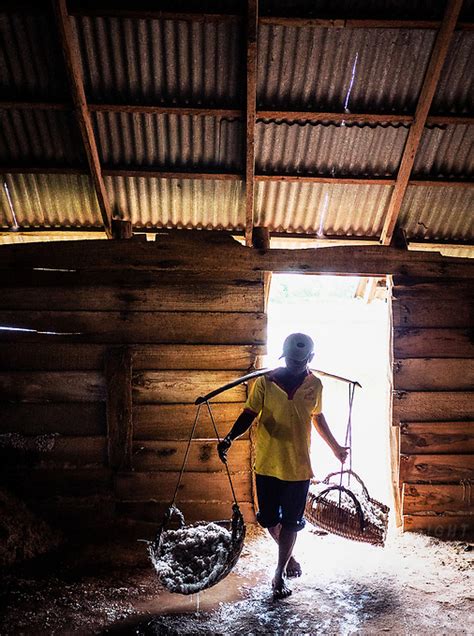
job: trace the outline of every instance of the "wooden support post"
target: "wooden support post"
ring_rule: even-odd
[[[132,417],[132,355],[129,347],[112,348],[107,351],[105,363],[107,432],[108,444],[108,462],[110,467],[116,470],[126,470],[131,468],[133,430]]]
[[[255,226],[252,231],[252,245],[255,249],[262,250],[266,250],[270,249],[270,236],[268,228],[261,226]]]
[[[60,44],[63,51],[76,116],[83,142],[92,180],[95,190],[99,207],[107,236],[112,238],[111,224],[112,216],[110,203],[103,179],[98,151],[95,139],[91,118],[86,99],[79,59],[79,52],[76,45],[70,17],[68,13],[66,0],[53,0],[60,38]]]
[[[132,238],[133,234],[131,221],[118,219],[112,219],[112,235],[114,239],[128,239]]]
[[[394,231],[409,181],[411,172],[424,129],[431,104],[449,48],[463,0],[449,0],[442,23],[435,42],[418,101],[413,125],[411,126],[400,164],[397,177],[382,230],[380,241],[382,245],[389,245]]]
[[[246,246],[252,246],[252,233],[254,217],[255,162],[255,133],[256,111],[257,69],[257,42],[258,20],[258,0],[248,0],[247,8],[247,78],[246,121],[246,172],[245,176],[246,190],[246,221],[245,230]]]

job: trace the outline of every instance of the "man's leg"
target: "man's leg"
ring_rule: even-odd
[[[285,579],[285,573],[297,536],[297,532],[289,530],[280,526],[279,530],[277,530],[278,526],[269,529],[270,534],[277,540],[278,546],[278,563],[272,583],[273,593],[274,599],[280,599],[288,597],[292,593],[291,589],[287,586]],[[275,534],[278,534],[278,539],[276,539]]]
[[[285,573],[288,578],[300,577],[302,574],[302,569],[300,563],[296,560],[292,554],[291,554],[287,563]],[[281,528],[281,524],[268,529],[270,534],[277,544],[279,544],[279,540]]]

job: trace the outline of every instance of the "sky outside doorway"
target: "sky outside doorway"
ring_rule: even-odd
[[[390,502],[390,464],[388,440],[388,402],[390,394],[389,337],[389,305],[381,299],[367,304],[363,299],[354,297],[359,281],[357,277],[294,275],[273,275],[271,283],[268,307],[268,336],[265,366],[273,368],[285,363],[278,360],[284,338],[291,332],[301,331],[311,336],[315,343],[315,356],[310,366],[341,376],[359,381],[363,389],[356,388],[352,418],[353,454],[353,468],[365,482],[372,496],[386,502]],[[348,413],[348,384],[322,377],[323,386],[323,410],[330,427],[338,441],[343,445]],[[328,473],[339,469],[340,465],[319,436],[314,434],[312,444],[313,467],[317,479],[323,479]]]

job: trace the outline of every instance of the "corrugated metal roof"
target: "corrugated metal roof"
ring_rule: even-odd
[[[377,176],[393,175],[398,168],[408,133],[408,127],[400,125],[372,126],[352,125],[320,125],[276,123],[262,123],[256,125],[256,168],[259,173],[293,174],[302,173],[313,175],[319,174],[337,176],[347,175],[362,176],[366,175]]]
[[[38,161],[43,165],[58,165],[77,166],[85,163],[83,148],[77,125],[72,114],[68,112],[49,110],[38,110],[0,109],[0,160],[6,162],[15,162],[19,164],[30,164]]]
[[[443,178],[454,177],[472,177],[474,170],[474,154],[473,150],[474,140],[474,126],[458,124],[445,126],[425,127],[415,160],[413,171],[413,176],[427,176]]]
[[[335,2],[331,0],[259,0],[259,12],[263,15],[290,15],[322,18],[359,18],[372,17],[396,19],[411,19],[438,20],[442,18],[446,3],[430,0],[339,0]],[[461,16],[471,14],[473,5],[472,0],[464,0]]]
[[[256,189],[256,214],[255,224],[268,227],[270,231],[305,232],[315,233],[321,236],[328,235],[368,236],[372,237],[380,235],[384,217],[392,190],[392,186],[364,185],[340,185],[298,182],[272,182],[258,182]]]
[[[463,31],[454,33],[449,50],[432,103],[431,112],[435,113],[470,114],[474,109],[474,32]]]
[[[312,27],[287,27],[272,25],[260,25],[259,30],[257,103],[260,107],[340,111],[347,109],[354,112],[394,112],[401,113],[414,111],[434,40],[434,32],[426,30],[384,29],[343,29]],[[289,55],[288,51],[294,51],[296,55]]]
[[[469,241],[474,242],[474,188],[446,187],[421,187],[409,186],[403,202],[400,214],[400,224],[406,230],[408,239],[419,240]]]
[[[165,227],[240,230],[245,227],[245,213],[243,183],[238,181],[148,178],[140,177],[106,177],[105,181],[112,207],[121,211],[123,218],[131,220],[133,225],[138,228],[153,227]]]
[[[108,113],[96,112],[94,116],[96,136],[102,162],[108,165],[128,165],[168,167],[185,169],[204,170],[216,169],[232,171],[242,170],[243,159],[244,155],[242,122],[209,116],[163,115],[132,113]]]
[[[28,174],[8,174],[3,176],[2,198],[0,200],[0,222],[2,227],[99,227],[103,226],[95,195],[89,177],[80,175]]]
[[[236,22],[192,22],[180,20],[158,20],[105,17],[75,17],[74,20],[81,53],[86,94],[91,101],[108,102],[113,101],[130,103],[140,102],[219,105],[239,104],[244,94],[242,84],[245,40],[241,35],[241,28]]]
[[[27,99],[62,100],[68,95],[69,89],[65,73],[63,57],[59,47],[56,26],[51,14],[46,10],[44,14],[10,13],[2,13],[0,19],[0,40],[3,44],[0,48],[0,95],[2,99]]]

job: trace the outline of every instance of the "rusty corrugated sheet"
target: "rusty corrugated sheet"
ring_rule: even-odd
[[[454,32],[446,61],[442,70],[439,82],[433,100],[431,112],[436,113],[463,114],[472,114],[474,107],[474,33],[470,31]]]
[[[63,100],[68,95],[69,89],[66,77],[63,57],[59,47],[57,30],[53,17],[47,11],[43,14],[36,13],[30,14],[19,12],[13,13],[0,13],[0,40],[3,44],[0,48],[0,67],[1,71],[0,94],[2,99],[10,99]]]
[[[406,230],[408,239],[432,241],[440,240],[445,241],[467,241],[474,242],[474,189],[457,187],[421,187],[409,186],[402,204],[399,221],[401,226]]]
[[[147,167],[165,167],[178,169],[235,171],[242,170],[244,152],[242,122],[209,116],[163,115],[132,113],[108,113],[96,112],[94,116],[96,136],[102,162],[108,165],[129,165]]]
[[[134,19],[110,17],[75,17],[74,21],[80,48],[86,92],[90,101],[134,103],[138,101],[154,103],[206,105],[235,105],[242,102],[245,92],[242,87],[245,39],[241,35],[241,25],[233,21],[215,22],[197,22],[157,19]]]
[[[56,166],[60,165],[75,166],[85,163],[83,148],[77,124],[72,113],[52,110],[24,110],[14,109],[10,110],[2,109],[0,113],[0,160],[7,163],[12,162],[23,164],[39,163],[43,166],[50,165]]]
[[[345,176],[349,175],[358,176],[390,176],[397,172],[408,133],[408,127],[401,125],[369,126],[353,125],[322,125],[275,123],[267,123],[259,122],[256,127],[256,164],[257,172],[265,173]]]
[[[447,178],[452,177],[459,177],[472,178],[474,171],[474,154],[473,150],[474,140],[474,125],[467,125],[459,124],[455,125],[428,127],[424,129],[421,141],[416,156],[413,171],[414,176]]]
[[[427,66],[434,39],[434,32],[429,30],[379,29],[343,29],[312,27],[297,28],[271,25],[260,25],[259,32],[257,101],[260,107],[288,109],[343,111],[347,109],[354,112],[413,112]]]
[[[258,182],[256,189],[256,217],[255,224],[268,227],[270,231],[305,232],[315,233],[320,236],[327,236],[341,235],[374,237],[380,234],[392,187],[375,185],[341,185],[295,182],[272,182]]]
[[[259,0],[259,12],[264,15],[290,15],[320,18],[357,18],[373,17],[396,19],[411,19],[438,20],[442,18],[445,3],[431,0],[341,0],[290,0]],[[465,0],[463,10],[466,11],[472,4],[471,0]]]
[[[245,210],[243,185],[241,181],[148,178],[140,177],[106,177],[105,181],[112,207],[120,211],[123,218],[130,219],[136,228],[157,227],[171,227],[184,228],[240,230],[245,227]]]
[[[8,174],[3,177],[0,219],[3,227],[23,227],[27,228],[42,227],[102,227],[102,222],[95,194],[88,176],[78,175],[27,174]]]

